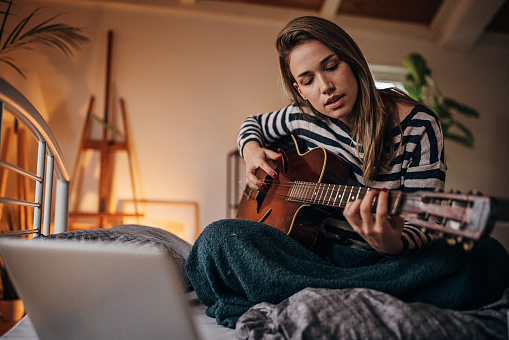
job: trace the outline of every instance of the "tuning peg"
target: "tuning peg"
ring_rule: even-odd
[[[420,228],[420,229],[422,233],[426,233],[427,232],[427,228],[423,227]]]
[[[473,249],[474,245],[474,241],[472,240],[465,240],[463,243],[463,249],[466,251],[471,251]]]
[[[456,238],[455,238],[452,236],[447,236],[446,239],[447,243],[451,246],[454,246],[455,245],[457,241]]]

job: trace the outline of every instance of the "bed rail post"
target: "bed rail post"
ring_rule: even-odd
[[[58,178],[56,186],[55,209],[54,234],[59,233],[67,231],[68,220],[68,216],[69,212],[68,210],[69,198],[69,182]]]
[[[34,221],[33,223],[34,229],[37,229],[39,235],[41,233],[42,217],[42,213],[44,194],[44,176],[46,157],[46,143],[41,141],[39,143],[37,163],[37,176],[42,179],[36,182],[35,197],[35,202],[39,205],[34,208]]]
[[[54,165],[54,157],[48,153],[46,163],[45,191],[44,202],[52,202],[53,191]],[[44,207],[43,217],[42,234],[47,235],[51,233],[50,229],[51,227],[51,208],[52,208],[51,204],[45,204]]]

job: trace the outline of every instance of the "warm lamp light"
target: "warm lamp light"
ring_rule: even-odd
[[[159,228],[165,230],[174,234],[192,244],[198,236],[199,232],[199,208],[197,203],[193,202],[167,201],[155,201],[143,200],[138,202],[138,213],[143,214],[141,217],[124,217],[123,224],[139,224]],[[122,201],[120,205],[124,214],[134,214],[136,210],[134,201]]]

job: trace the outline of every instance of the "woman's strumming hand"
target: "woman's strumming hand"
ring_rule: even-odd
[[[266,189],[266,184],[261,180],[256,177],[256,173],[259,168],[270,176],[274,178],[278,176],[276,172],[267,162],[271,160],[276,160],[281,158],[282,154],[273,151],[262,147],[256,141],[251,141],[246,143],[243,149],[243,154],[246,165],[246,184],[251,188],[257,190],[262,190]]]

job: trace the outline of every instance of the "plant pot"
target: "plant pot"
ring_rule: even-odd
[[[2,320],[10,322],[16,322],[22,319],[24,315],[24,307],[23,303],[21,299],[16,299],[12,300],[0,300],[0,309],[2,313]]]

